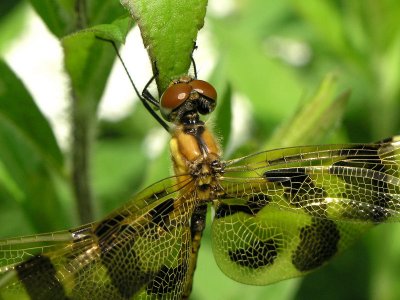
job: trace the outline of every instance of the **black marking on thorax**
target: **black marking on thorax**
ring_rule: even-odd
[[[191,230],[191,234],[192,238],[196,233],[202,233],[205,228],[206,224],[206,220],[207,210],[208,207],[206,203],[202,203],[204,204],[197,205],[192,215],[190,223]]]
[[[181,123],[184,127],[183,132],[190,135],[194,136],[200,149],[203,154],[203,155],[207,155],[209,153],[208,150],[207,146],[204,142],[202,135],[203,134],[205,130],[205,126],[204,122],[200,120],[198,113],[195,111],[189,111],[183,115],[181,119]]]
[[[17,275],[25,287],[27,293],[32,300],[47,299],[69,299],[66,294],[63,286],[56,276],[56,270],[49,257],[42,255],[37,255],[16,266]]]
[[[208,148],[203,139],[202,136],[205,130],[204,123],[200,121],[198,123],[191,125],[186,125],[184,129],[184,133],[187,134],[191,135],[195,138],[198,145],[203,155],[205,155],[209,154]]]

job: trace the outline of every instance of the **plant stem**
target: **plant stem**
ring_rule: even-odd
[[[73,97],[72,112],[72,138],[73,136],[72,145],[72,180],[74,193],[77,204],[79,219],[80,223],[85,223],[93,221],[93,208],[92,193],[90,175],[90,157],[92,141],[93,141],[91,131],[92,133],[91,116],[92,113],[83,106],[79,104],[79,99],[75,96]]]
[[[78,95],[72,91],[72,145],[71,149],[72,155],[72,187],[77,205],[78,214],[80,223],[85,223],[93,221],[93,205],[90,170],[90,157],[93,140],[92,135],[93,116],[95,113],[91,108],[85,105],[85,99],[81,99],[82,95]],[[76,29],[80,30],[86,27],[87,23],[86,12],[86,0],[77,0],[75,4],[76,16],[77,16]]]

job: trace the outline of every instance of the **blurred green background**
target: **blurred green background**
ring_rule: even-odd
[[[400,2],[395,0],[367,1],[310,0],[306,1],[287,0],[277,1],[248,0],[224,1],[210,0],[199,51],[203,48],[209,49],[214,66],[209,78],[202,77],[202,67],[194,54],[201,79],[209,79],[218,88],[220,107],[211,121],[225,148],[227,158],[248,154],[270,147],[293,146],[300,144],[359,142],[375,141],[400,133],[400,25]],[[33,102],[29,94],[3,64],[0,71],[0,237],[63,229],[79,224],[70,181],[71,149],[59,147],[49,125]],[[219,271],[212,256],[209,229],[204,235],[191,299],[400,299],[400,224],[385,224],[374,229],[328,266],[302,279],[289,280],[266,287],[246,286],[232,281]],[[154,130],[159,127],[138,104],[126,117],[112,121],[98,120],[95,130],[96,139],[91,151],[91,171],[95,208],[95,219],[99,219],[122,204],[143,187],[172,173],[166,143],[156,156],[149,155],[148,141],[154,137]],[[0,53],[5,55],[13,43],[23,36],[27,17],[33,5],[53,34],[60,38],[74,31],[68,17],[73,15],[73,5],[61,7],[66,10],[57,12],[61,19],[52,20],[42,1],[0,2]],[[91,15],[91,26],[112,21],[126,13],[117,1],[105,1],[95,6],[96,1],[88,1]],[[102,76],[106,79],[111,71],[105,67]],[[98,88],[90,80],[80,84]],[[17,105],[15,99],[26,99]]]

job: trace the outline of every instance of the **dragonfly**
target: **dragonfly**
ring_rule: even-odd
[[[129,202],[100,221],[64,231],[0,240],[0,298],[5,299],[117,299],[189,299],[208,208],[212,206],[213,216],[211,228],[214,257],[220,269],[229,277],[239,282],[254,285],[266,285],[289,278],[305,275],[321,267],[346,248],[365,231],[381,223],[399,221],[400,213],[400,136],[394,136],[375,143],[304,146],[269,150],[230,160],[223,160],[221,147],[201,116],[211,114],[217,105],[217,91],[210,83],[198,79],[195,71],[195,76],[184,75],[174,80],[158,100],[148,91],[149,82],[140,94],[132,81],[135,91],[146,108],[171,135],[170,146],[174,175],[155,183],[136,194]],[[151,103],[159,109],[160,115],[152,108]]]

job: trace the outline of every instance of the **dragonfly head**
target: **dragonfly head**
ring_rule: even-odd
[[[212,112],[216,105],[217,93],[214,87],[206,81],[195,79],[189,76],[183,76],[177,80],[174,80],[161,96],[160,103],[160,111],[165,120],[172,122],[180,121],[183,116],[189,112],[193,113],[198,113],[204,115]]]

